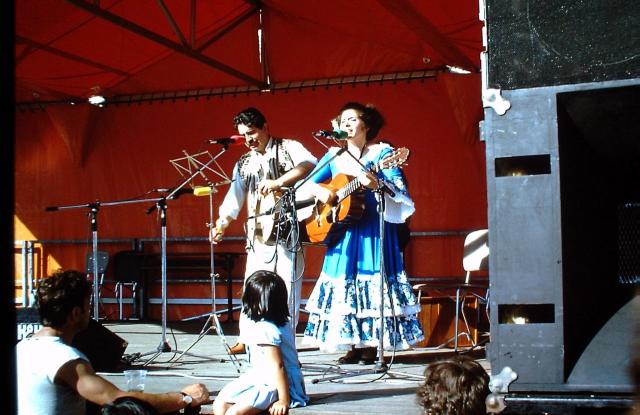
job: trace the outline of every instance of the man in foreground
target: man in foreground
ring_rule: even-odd
[[[90,300],[91,286],[84,274],[77,271],[59,271],[50,277],[42,280],[38,287],[36,297],[41,320],[44,327],[32,336],[21,341],[16,348],[18,383],[18,413],[22,415],[40,414],[45,415],[84,415],[86,411],[86,400],[101,406],[124,396],[136,398],[151,405],[160,413],[175,412],[190,405],[197,406],[209,401],[209,394],[205,386],[201,384],[188,385],[179,392],[160,393],[128,392],[122,391],[110,382],[96,374],[90,362],[82,352],[71,346],[74,335],[87,328],[90,318]]]

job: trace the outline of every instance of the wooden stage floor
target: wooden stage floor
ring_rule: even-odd
[[[341,354],[327,354],[301,345],[302,335],[298,334],[297,339],[300,359],[305,377],[306,389],[311,401],[307,407],[294,409],[290,412],[295,415],[364,414],[421,414],[415,399],[415,391],[425,367],[428,363],[453,355],[452,349],[418,349],[396,353],[386,352],[385,357],[389,371],[381,373],[369,373],[327,381],[326,377],[335,376],[333,369],[352,370],[370,369],[375,366],[346,365],[336,366],[336,361]],[[213,329],[193,345],[188,354],[181,357],[174,352],[186,350],[196,341],[206,319],[202,319],[188,322],[167,322],[166,339],[172,351],[161,353],[145,367],[141,367],[154,355],[148,353],[157,351],[163,340],[161,323],[100,321],[102,325],[128,342],[124,355],[124,360],[144,354],[128,364],[124,364],[113,373],[100,373],[119,387],[124,388],[124,378],[121,370],[129,368],[147,368],[146,391],[153,392],[177,391],[185,385],[197,382],[204,383],[214,397],[225,384],[238,376],[238,371],[227,355],[222,342],[223,338]],[[236,325],[223,324],[224,337],[230,345],[235,344],[237,332]],[[483,348],[468,352],[489,371],[488,363],[485,358]],[[247,367],[245,355],[240,355],[241,371]],[[205,405],[200,413],[212,413],[211,405]]]

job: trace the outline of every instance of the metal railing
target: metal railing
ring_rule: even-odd
[[[35,257],[37,251],[48,245],[88,245],[90,241],[83,239],[49,239],[45,240],[14,240],[14,246],[16,250],[15,254],[20,256],[21,267],[17,268],[21,270],[20,276],[14,276],[16,282],[20,280],[20,286],[22,293],[20,297],[16,297],[16,302],[25,307],[33,306],[35,302],[34,291],[37,279],[36,270]],[[144,251],[145,246],[150,243],[160,243],[160,237],[136,238],[99,239],[100,245],[109,244],[130,245],[132,250]],[[432,231],[414,231],[410,233],[410,238],[439,238],[460,237],[467,234],[472,230],[436,230]],[[209,238],[197,236],[167,238],[167,242],[179,243],[207,242]],[[245,236],[226,236],[223,241],[243,241]],[[429,276],[416,277],[417,279],[434,278]],[[46,260],[41,257],[41,261]]]

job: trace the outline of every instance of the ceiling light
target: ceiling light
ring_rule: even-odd
[[[104,96],[98,95],[93,95],[88,98],[88,102],[93,105],[99,106],[101,107],[104,102],[105,104],[106,98],[105,100]]]
[[[463,74],[470,74],[471,72],[462,68],[454,66],[446,65],[445,65],[447,69],[450,73]]]

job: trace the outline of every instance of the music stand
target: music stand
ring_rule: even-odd
[[[214,192],[216,186],[230,183],[229,178],[223,171],[216,160],[228,149],[228,144],[225,144],[222,150],[213,157],[208,151],[199,153],[195,155],[190,155],[183,150],[185,157],[177,159],[170,160],[171,163],[183,177],[188,176],[181,183],[171,189],[167,196],[159,199],[155,205],[148,209],[147,213],[151,213],[156,208],[160,216],[161,236],[161,290],[162,296],[161,307],[161,340],[156,350],[137,355],[136,359],[149,355],[153,355],[141,366],[147,366],[159,356],[163,353],[172,352],[181,356],[188,353],[186,351],[172,350],[167,340],[166,332],[167,320],[167,250],[166,246],[167,238],[166,234],[167,224],[167,206],[166,201],[177,197],[185,191],[184,187],[189,183],[195,190],[195,184],[194,180],[197,176],[201,176],[205,181],[211,192]],[[206,169],[224,179],[221,183],[212,183],[204,173],[205,168]],[[222,362],[225,360],[190,354],[190,355],[210,360],[218,360]],[[197,157],[207,155],[210,159],[207,162],[199,161]],[[219,171],[214,170],[209,166],[213,163],[218,167]],[[186,167],[179,163],[186,161]]]
[[[214,272],[215,264],[214,244],[210,242],[210,269],[211,297],[212,301],[211,306],[211,311],[208,313],[187,318],[182,321],[186,321],[201,318],[207,315],[207,319],[197,337],[174,361],[175,363],[186,354],[201,340],[202,340],[209,331],[214,330],[218,332],[222,343],[227,354],[239,373],[242,365],[236,356],[231,351],[218,318],[218,312],[216,309],[216,279],[220,275]],[[210,233],[214,226],[213,215],[213,196],[214,190],[213,187],[209,193],[209,221],[206,225]]]

